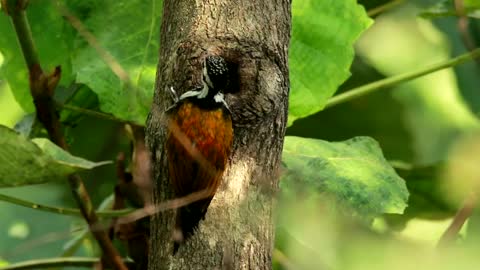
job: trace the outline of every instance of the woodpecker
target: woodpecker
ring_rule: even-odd
[[[221,56],[207,56],[203,64],[202,75],[203,86],[184,93],[178,98],[174,90],[170,88],[175,101],[174,105],[167,110],[169,129],[166,142],[166,148],[170,182],[176,197],[182,197],[197,192],[205,192],[202,198],[183,207],[177,209],[175,230],[173,238],[174,242],[174,255],[182,243],[193,235],[199,223],[205,216],[207,209],[219,186],[231,151],[233,136],[232,120],[230,111],[224,99],[224,94],[229,83],[229,75],[227,62]]]

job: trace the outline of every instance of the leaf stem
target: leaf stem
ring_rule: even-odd
[[[358,87],[352,89],[343,93],[332,97],[326,104],[325,109],[343,103],[347,102],[362,96],[367,95],[376,91],[418,78],[425,75],[447,68],[453,67],[464,63],[470,60],[480,57],[480,48],[477,48],[469,52],[443,62],[439,63],[411,72],[406,72],[406,73],[393,76]]]
[[[390,2],[389,2],[379,6],[372,9],[368,10],[367,15],[370,17],[372,17],[389,10],[404,2],[404,0],[395,0]]]
[[[7,266],[0,268],[0,270],[14,270],[35,269],[57,267],[86,267],[91,268],[95,265],[100,263],[100,259],[96,258],[75,257],[71,257],[63,258],[62,257],[58,258],[39,259],[27,261],[24,262],[11,264]],[[124,260],[122,261],[126,263],[130,263],[132,261]]]
[[[9,203],[28,208],[62,215],[82,217],[82,212],[78,209],[72,208],[66,208],[50,206],[36,203],[3,194],[0,193],[0,201],[8,202]],[[109,218],[115,217],[124,216],[134,211],[134,209],[124,209],[120,210],[109,210],[97,211],[96,213],[98,217]]]

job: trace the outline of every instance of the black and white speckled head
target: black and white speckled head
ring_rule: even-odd
[[[228,69],[228,65],[224,58],[220,56],[207,56],[204,63],[203,72],[203,77],[204,83],[206,83],[209,88],[214,90],[215,92],[224,91],[228,83],[229,77]]]
[[[201,89],[189,91],[180,96],[179,100],[188,99],[195,99],[197,103],[214,105],[215,104],[228,108],[228,107],[224,99],[224,91],[225,91],[229,81],[229,74],[228,65],[225,59],[220,56],[207,56],[203,64],[202,73],[202,80],[203,84]]]

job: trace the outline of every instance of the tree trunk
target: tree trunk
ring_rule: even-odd
[[[150,242],[149,269],[271,269],[274,237],[274,223],[273,208],[278,184],[279,168],[287,118],[289,85],[288,72],[288,48],[290,39],[291,13],[289,0],[164,0],[161,34],[161,47],[153,105],[148,119],[147,138],[152,154],[154,177],[154,201],[158,203],[174,198],[169,181],[164,146],[167,131],[165,109],[172,105],[173,101],[166,89],[172,86],[179,95],[201,84],[202,62],[208,54],[222,55],[231,65],[235,73],[234,86],[225,97],[232,113],[234,133],[233,150],[221,185],[209,207],[205,219],[201,221],[197,232],[181,246],[176,255],[172,256],[172,235],[174,223],[174,211],[164,211],[152,217]]]

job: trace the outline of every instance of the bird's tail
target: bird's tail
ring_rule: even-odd
[[[174,255],[177,251],[181,244],[187,240],[193,235],[195,230],[198,226],[200,220],[204,219],[208,207],[213,197],[203,199],[192,203],[186,206],[177,209],[175,229],[173,238],[174,242]]]

